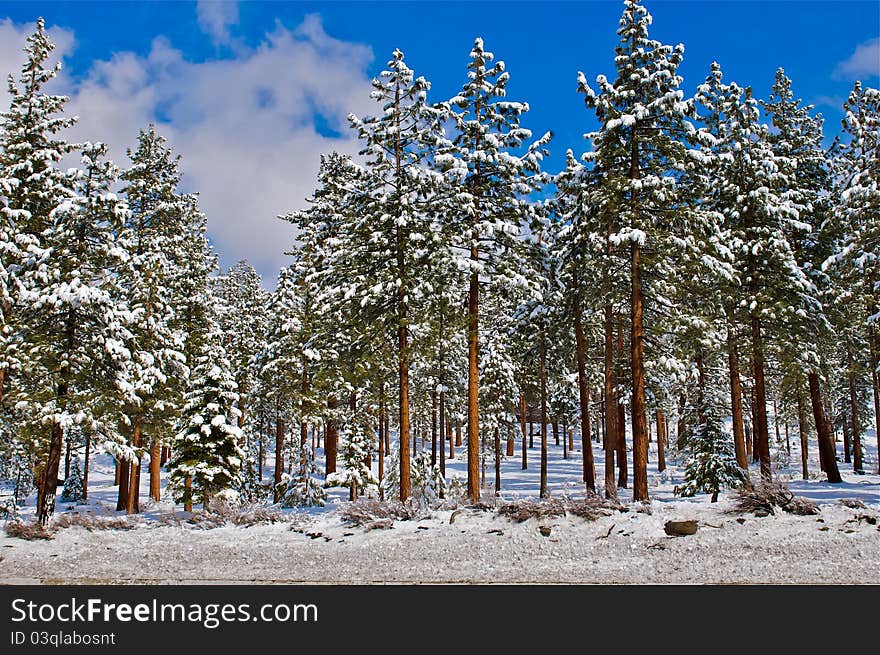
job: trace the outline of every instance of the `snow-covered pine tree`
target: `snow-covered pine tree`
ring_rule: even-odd
[[[217,281],[216,295],[225,308],[218,319],[226,340],[226,347],[236,381],[239,395],[240,425],[244,433],[248,458],[246,467],[245,486],[258,492],[261,463],[257,461],[265,447],[263,430],[266,416],[261,415],[260,397],[257,391],[258,375],[255,359],[264,345],[269,318],[267,313],[269,294],[262,286],[260,275],[246,260],[241,260],[227,270],[226,274]]]
[[[371,418],[361,409],[356,406],[355,410],[349,414],[344,428],[341,434],[341,443],[339,457],[343,470],[328,474],[325,482],[329,486],[344,486],[349,488],[349,500],[354,501],[367,492],[370,487],[378,486],[379,482],[366,463],[370,452],[373,439],[373,429]]]
[[[50,222],[49,215],[59,203],[71,196],[68,177],[56,166],[61,159],[77,147],[56,135],[74,124],[75,118],[62,116],[68,97],[47,94],[43,88],[59,73],[62,64],[49,65],[49,59],[55,46],[47,34],[43,17],[37,20],[36,31],[27,37],[26,58],[17,80],[10,74],[8,78],[8,90],[11,98],[8,110],[0,114],[0,259],[0,402],[12,383],[7,378],[26,367],[27,348],[19,347],[25,333],[17,316],[22,300],[19,295],[42,277],[41,264],[47,253],[41,234]]]
[[[583,73],[579,73],[579,87],[588,105],[595,110],[600,126],[599,131],[591,135],[593,151],[584,156],[601,178],[591,203],[601,211],[610,210],[617,216],[607,233],[608,246],[629,245],[630,291],[630,359],[632,378],[633,499],[637,501],[648,501],[647,478],[647,431],[644,348],[646,299],[650,300],[650,281],[663,279],[670,268],[669,259],[691,249],[686,237],[692,233],[695,214],[687,204],[687,185],[682,182],[691,159],[686,143],[695,128],[685,119],[692,109],[680,88],[682,80],[677,71],[683,57],[684,45],[668,46],[649,38],[647,30],[653,19],[638,0],[625,0],[618,31],[620,42],[616,49],[617,78],[611,83],[604,75],[597,78],[598,94],[590,88]],[[606,324],[606,353],[611,349]]]
[[[791,193],[793,164],[790,158],[776,155],[769,138],[769,128],[759,121],[758,105],[749,88],[722,84],[720,67],[716,64],[699,93],[701,103],[708,108],[708,125],[713,155],[711,159],[712,177],[706,185],[712,189],[713,208],[722,215],[725,245],[733,255],[735,276],[740,285],[730,288],[727,306],[729,329],[736,331],[736,324],[748,325],[751,350],[751,373],[754,383],[754,433],[756,452],[764,478],[771,476],[767,417],[766,358],[774,338],[787,332],[802,333],[806,317],[812,315],[821,321],[822,311],[815,287],[797,260],[789,235],[794,231],[806,231],[810,227],[800,221],[798,210]]]
[[[409,471],[410,445],[410,393],[409,370],[412,357],[410,337],[420,314],[416,308],[433,292],[430,265],[438,260],[437,253],[444,250],[444,233],[436,228],[429,206],[440,180],[430,165],[434,152],[443,140],[442,121],[445,113],[427,103],[428,81],[415,75],[406,63],[401,50],[395,50],[386,68],[373,82],[372,96],[380,105],[380,114],[362,119],[350,114],[349,121],[366,147],[360,153],[367,157],[366,170],[359,187],[361,208],[347,215],[351,222],[340,236],[343,240],[339,256],[330,260],[342,284],[334,287],[339,294],[356,302],[355,316],[360,320],[386,326],[396,340],[397,380],[401,498],[406,499],[412,493]]]
[[[835,146],[833,154],[834,161],[836,208],[835,215],[839,217],[839,224],[830,229],[835,239],[835,250],[829,254],[821,268],[830,272],[839,288],[845,291],[841,306],[846,338],[847,363],[846,368],[851,408],[850,412],[854,441],[859,439],[857,363],[859,359],[858,342],[866,341],[874,400],[875,426],[880,444],[880,395],[877,376],[880,371],[880,339],[877,334],[880,316],[880,187],[880,91],[857,82],[844,105],[843,138]],[[852,326],[852,307],[864,307],[861,314],[867,318]],[[855,450],[854,467],[861,468],[860,448]]]
[[[82,169],[72,169],[70,185],[73,196],[60,203],[50,214],[50,222],[41,234],[47,253],[42,265],[42,274],[22,296],[23,302],[19,315],[30,327],[26,341],[31,362],[42,375],[28,378],[26,396],[18,400],[18,408],[27,408],[37,434],[42,426],[50,426],[50,444],[41,467],[42,486],[39,495],[38,518],[44,525],[52,515],[63,437],[76,425],[100,436],[105,448],[113,452],[125,451],[125,440],[118,430],[119,389],[126,387],[125,368],[130,360],[127,345],[131,337],[127,324],[129,316],[118,274],[128,260],[128,244],[120,235],[128,213],[126,206],[111,190],[117,179],[117,167],[105,159],[106,147],[102,144],[86,144],[83,149]]]
[[[500,468],[503,455],[500,443],[517,430],[514,413],[519,399],[519,387],[516,376],[516,363],[514,359],[514,345],[511,341],[513,305],[509,297],[504,297],[498,288],[494,294],[483,299],[483,326],[481,330],[480,387],[481,429],[483,443],[490,443],[495,473],[494,492],[498,496],[502,488]]]
[[[85,484],[83,472],[79,462],[79,457],[74,457],[70,470],[70,473],[65,480],[60,498],[64,502],[71,502],[75,503],[81,501],[85,498]]]
[[[511,285],[536,289],[521,272],[524,267],[519,242],[524,230],[541,220],[528,196],[538,191],[546,178],[539,168],[552,134],[548,133],[527,147],[524,153],[517,154],[533,133],[520,125],[520,119],[529,109],[529,104],[505,100],[509,76],[502,61],[494,62],[494,54],[486,50],[482,38],[476,38],[472,49],[468,66],[468,81],[457,95],[447,102],[457,131],[451,144],[442,148],[435,160],[450,182],[458,187],[447,208],[443,209],[446,227],[452,235],[456,266],[469,274],[467,319],[468,359],[467,406],[468,496],[473,501],[479,500],[479,340],[480,286],[488,284]]]
[[[612,275],[621,268],[611,263],[610,244],[599,231],[602,227],[595,219],[602,214],[590,205],[594,180],[586,167],[575,159],[572,150],[566,152],[566,169],[556,176],[555,183],[558,190],[553,209],[559,223],[554,244],[554,255],[559,261],[559,280],[565,295],[569,299],[571,328],[575,342],[575,363],[577,374],[578,409],[583,458],[583,480],[588,491],[595,492],[596,475],[591,440],[590,393],[595,372],[588,368],[588,349],[599,341],[599,322],[589,317],[597,317],[604,313],[611,316],[610,283]],[[613,456],[605,462],[611,465],[611,475],[606,477],[606,489],[613,487]],[[604,411],[600,414],[608,419],[609,413]],[[605,434],[609,430],[606,419]]]
[[[723,416],[725,405],[718,385],[711,381],[716,377],[722,380],[721,367],[710,367],[700,354],[697,361],[696,400],[686,436],[686,467],[683,485],[679,489],[681,496],[692,496],[700,492],[711,493],[711,502],[716,503],[720,490],[737,487],[747,481],[747,473],[737,464],[732,436],[725,428]]]
[[[185,425],[174,437],[172,461],[170,463],[169,486],[176,502],[181,502],[188,507],[195,501],[202,502],[206,510],[210,508],[212,498],[220,496],[227,502],[235,499],[241,483],[242,467],[245,457],[240,445],[242,434],[237,422],[241,411],[237,408],[238,396],[234,379],[223,343],[223,336],[216,324],[216,317],[209,314],[205,319],[208,323],[206,336],[194,361],[182,414]]]
[[[167,409],[153,425],[152,433],[148,434],[150,450],[149,483],[150,497],[160,501],[160,469],[163,451],[168,441],[163,439],[166,431],[172,433],[181,430],[181,422],[186,420],[181,414],[185,396],[191,389],[190,374],[214,321],[219,322],[229,310],[211,277],[217,271],[217,257],[213,252],[207,237],[207,218],[198,206],[198,197],[194,194],[181,194],[175,199],[180,222],[176,222],[178,233],[169,232],[170,241],[175,247],[168,251],[174,255],[171,262],[174,267],[168,276],[174,318],[169,323],[172,334],[181,342],[185,366],[178,366],[176,375],[170,377],[163,390]],[[228,335],[220,326],[225,348]]]
[[[260,365],[259,377],[262,390],[261,400],[266,403],[274,417],[275,429],[275,441],[274,502],[280,502],[280,486],[284,470],[284,445],[287,432],[293,423],[292,403],[296,392],[296,374],[301,364],[302,346],[299,340],[301,324],[297,311],[298,299],[298,287],[292,267],[283,267],[279,274],[275,291],[271,294],[268,313],[270,317],[265,345],[257,360]]]
[[[141,457],[150,437],[165,429],[175,417],[173,400],[180,395],[172,381],[186,376],[185,340],[175,327],[180,276],[185,260],[185,237],[192,203],[178,194],[180,155],[175,155],[152,125],[139,133],[137,150],[128,152],[132,164],[121,176],[125,184],[123,190],[131,212],[122,233],[127,242],[131,244],[129,265],[121,270],[120,276],[131,315],[130,326],[133,336],[128,345],[131,357],[126,373],[129,384],[125,391],[126,418],[125,427],[130,433],[129,443],[135,457],[120,461],[120,481],[117,508],[133,513],[139,511]]]

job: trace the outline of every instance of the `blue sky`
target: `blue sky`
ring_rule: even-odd
[[[319,154],[334,149],[356,152],[344,120],[349,111],[364,114],[374,109],[367,96],[369,78],[380,71],[395,47],[403,50],[411,67],[433,82],[432,99],[439,100],[455,95],[464,80],[469,49],[478,34],[510,71],[509,98],[531,104],[524,124],[537,134],[554,131],[548,170],[560,169],[566,148],[581,153],[587,147],[581,135],[594,126],[576,90],[576,73],[582,69],[590,82],[600,73],[611,75],[621,1],[584,2],[48,2],[0,2],[0,73],[17,68],[20,40],[41,14],[58,42],[65,67],[57,87],[71,96],[71,111],[81,116],[74,137],[108,142],[119,165],[126,165],[125,148],[133,145],[138,129],[153,120],[182,156],[187,190],[198,190],[221,261],[227,266],[246,256],[271,285],[293,237],[291,228],[273,216],[302,206],[313,184]],[[840,105],[857,78],[874,87],[880,83],[880,2],[866,1],[649,0],[645,3],[654,18],[651,36],[666,43],[686,44],[682,73],[689,94],[706,75],[711,61],[720,61],[726,78],[754,88],[758,97],[766,97],[778,65],[793,79],[794,92],[826,115],[826,134],[832,137],[839,127]]]

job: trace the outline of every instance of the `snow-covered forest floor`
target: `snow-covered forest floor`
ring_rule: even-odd
[[[840,462],[844,482],[834,486],[818,479],[800,480],[798,444],[793,438],[789,463],[779,462],[775,477],[786,482],[792,492],[819,503],[819,514],[802,516],[779,512],[763,517],[729,513],[735,503],[727,492],[713,505],[707,495],[684,499],[673,495],[684,471],[672,462],[663,475],[656,472],[656,453],[652,448],[649,466],[651,501],[649,507],[631,505],[629,489],[620,490],[621,501],[630,507],[589,521],[570,515],[515,522],[490,509],[453,508],[426,510],[419,518],[386,522],[380,530],[345,522],[343,489],[332,489],[328,506],[307,511],[283,510],[284,522],[205,529],[182,520],[176,525],[167,525],[170,516],[188,517],[169,502],[141,501],[143,511],[133,529],[90,529],[78,526],[56,530],[52,539],[30,541],[0,535],[0,583],[60,583],[299,582],[334,583],[424,582],[727,583],[880,583],[880,475],[854,475],[850,465]],[[59,502],[58,512],[123,516],[115,511],[112,459],[102,454],[93,461],[88,506],[75,506]],[[497,503],[538,496],[539,452],[537,438],[526,471],[520,469],[520,452],[502,463],[502,493]],[[550,438],[548,470],[552,497],[582,497],[580,448],[566,460]],[[699,528],[694,536],[670,537],[663,531],[667,520],[696,520]],[[866,471],[877,471],[876,439],[871,432],[866,437]],[[447,475],[464,477],[463,451],[447,464]],[[815,443],[811,443],[810,471],[818,471]],[[597,472],[601,480],[602,451],[594,446]],[[143,476],[142,499],[147,497],[147,476]],[[493,491],[487,487],[487,504],[492,504]],[[493,473],[490,465],[486,475],[491,484]]]

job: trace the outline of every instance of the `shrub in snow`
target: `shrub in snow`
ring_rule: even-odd
[[[371,436],[371,428],[368,418],[364,416],[355,416],[349,423],[341,436],[342,444],[340,449],[339,460],[343,470],[327,475],[326,482],[328,486],[341,486],[348,487],[350,491],[349,500],[355,500],[372,487],[377,487],[379,483],[366,462],[370,452]]]
[[[438,464],[431,465],[431,454],[425,451],[420,451],[412,460],[411,476],[412,482],[412,496],[415,501],[424,506],[431,507],[445,496],[446,483]]]
[[[291,476],[285,473],[279,485],[279,495],[281,507],[287,508],[324,506],[326,502],[326,493],[320,482],[309,473],[304,476]]]
[[[687,460],[684,484],[679,490],[681,496],[692,496],[699,492],[712,493],[711,501],[716,503],[720,489],[731,487],[737,487],[745,481],[745,474],[736,462],[732,438],[725,429],[723,424],[714,411],[707,407],[704,422],[695,426],[689,430],[686,443]]]
[[[61,500],[65,502],[77,502],[83,500],[85,493],[83,473],[78,458],[74,458],[70,468],[70,472],[64,484],[61,496]]]

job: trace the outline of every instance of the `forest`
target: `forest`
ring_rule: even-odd
[[[37,523],[48,526],[59,502],[88,498],[90,459],[103,452],[115,460],[116,511],[137,515],[145,498],[173,501],[187,511],[224,504],[323,507],[332,488],[345,488],[345,498],[429,504],[455,494],[469,504],[503,492],[502,463],[537,472],[536,497],[549,499],[550,447],[579,462],[579,494],[650,503],[649,473],[675,461],[685,473],[678,495],[711,495],[774,480],[795,439],[803,479],[842,483],[841,471],[877,474],[880,424],[880,91],[857,82],[843,105],[844,120],[832,134],[781,68],[769,90],[729,80],[716,62],[690,97],[678,72],[685,49],[650,39],[651,16],[639,0],[623,0],[613,77],[572,70],[584,106],[566,108],[598,122],[582,144],[562,144],[528,129],[529,103],[506,97],[511,73],[479,37],[461,69],[462,88],[452,99],[431,98],[431,86],[396,49],[373,83],[374,114],[348,117],[361,149],[357,156],[326,152],[307,206],[277,217],[292,224],[296,234],[272,291],[247,260],[221,271],[197,194],[182,191],[181,159],[155,124],[143,127],[124,164],[112,163],[105,143],[71,143],[64,135],[76,119],[65,114],[66,97],[49,93],[61,64],[50,65],[53,47],[41,18],[29,39],[0,118],[0,476],[4,517],[14,520],[30,503]],[[568,149],[563,171],[545,171],[549,148]],[[808,470],[808,444],[817,443],[819,470]],[[446,467],[465,458],[466,478],[452,477]]]

